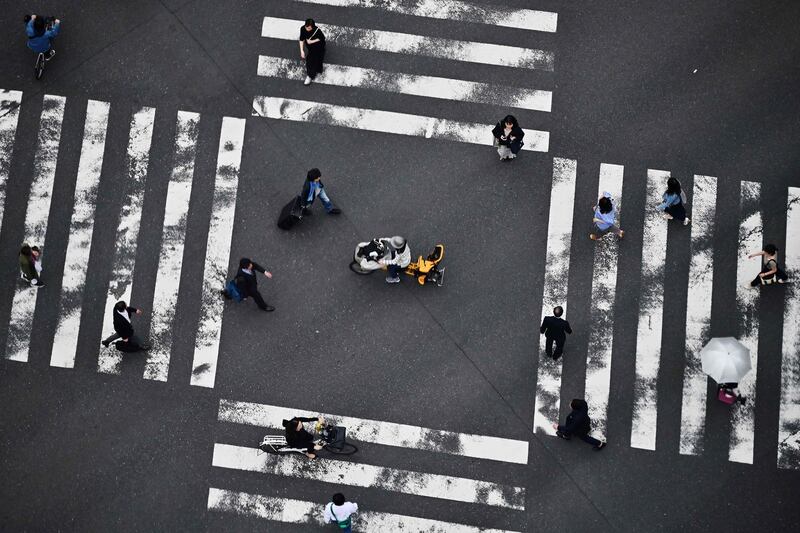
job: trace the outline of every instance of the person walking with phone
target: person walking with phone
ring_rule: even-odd
[[[310,85],[317,75],[323,72],[323,66],[325,51],[325,37],[323,33],[316,25],[313,19],[309,18],[300,29],[299,46],[301,59],[305,60],[307,76],[304,81],[304,85]]]

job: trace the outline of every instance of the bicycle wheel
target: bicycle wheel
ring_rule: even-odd
[[[362,268],[360,264],[354,260],[350,263],[349,268],[355,273],[361,275],[366,275],[370,274],[375,271],[373,270],[366,270]]]
[[[35,79],[39,80],[42,77],[44,68],[45,61],[43,53],[39,53],[35,65]]]
[[[344,442],[341,448],[334,448],[329,445],[325,445],[324,449],[330,453],[336,455],[343,455],[347,456],[355,453],[359,450],[356,446],[348,442]]]

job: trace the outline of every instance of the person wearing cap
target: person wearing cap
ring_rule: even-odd
[[[239,271],[235,278],[236,285],[245,298],[252,297],[259,308],[263,311],[270,312],[276,309],[266,303],[258,290],[256,272],[260,272],[268,278],[272,278],[272,273],[266,270],[258,264],[253,262],[250,258],[241,258],[239,265]]]
[[[381,239],[383,241],[388,241],[391,246],[391,257],[379,260],[381,264],[388,266],[388,274],[386,278],[386,283],[396,283],[400,282],[399,273],[411,263],[411,251],[405,238],[401,236],[392,236],[394,237]]]
[[[321,181],[322,174],[318,168],[313,168],[308,171],[306,180],[300,196],[302,209],[304,215],[310,214],[310,208],[316,198],[319,197],[327,213],[333,215],[338,215],[342,211],[338,208],[334,207],[331,201],[325,191],[323,183]]]

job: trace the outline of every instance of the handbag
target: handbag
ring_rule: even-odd
[[[726,404],[731,405],[737,402],[737,397],[733,393],[726,389],[718,389],[718,400]]]

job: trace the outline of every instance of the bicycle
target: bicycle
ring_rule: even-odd
[[[50,57],[46,57],[45,52],[38,52],[34,67],[35,80],[40,80],[42,77],[46,63],[52,55]],[[45,24],[45,33],[51,31],[55,25],[58,19],[54,17],[42,17]],[[29,18],[26,23],[30,20]],[[51,46],[50,50],[52,50]]]
[[[350,456],[357,452],[358,448],[353,444],[346,441],[346,428],[341,426],[330,425],[324,425],[319,422],[315,424],[315,432],[319,437],[318,443],[322,444],[324,450],[334,455]],[[262,452],[280,455],[288,453],[295,453],[306,454],[306,448],[292,448],[288,444],[284,435],[265,435],[258,447]]]

